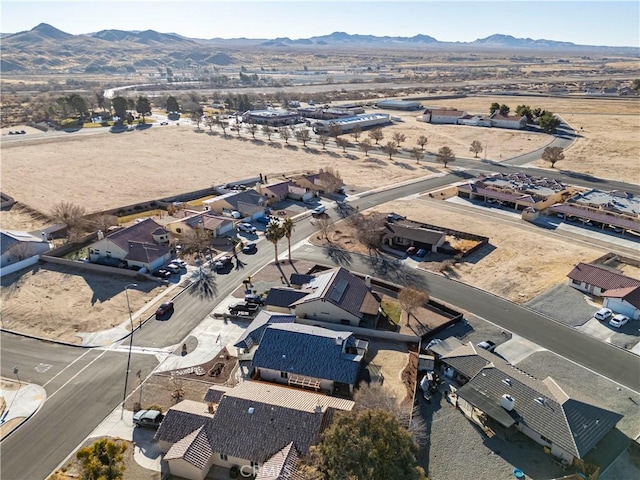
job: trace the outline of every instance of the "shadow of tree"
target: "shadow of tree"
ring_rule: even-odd
[[[359,158],[359,157],[353,154],[345,154],[344,157],[350,160],[358,160]]]
[[[316,155],[321,153],[321,151],[315,148],[311,147],[306,147],[305,150],[308,153]]]
[[[254,139],[250,140],[256,145],[260,145],[261,146],[265,144],[266,142],[262,140],[258,139]]]
[[[428,291],[428,285],[426,279],[421,276],[417,271],[407,266],[396,258],[390,257],[378,251],[372,250],[368,256],[364,256],[366,262],[376,275],[404,286],[408,286],[419,289]]]
[[[270,142],[269,145],[269,147],[273,148],[282,149],[282,144],[281,144],[277,142]]]
[[[293,151],[297,151],[299,148],[298,146],[294,145],[285,145],[285,148]]]
[[[352,261],[352,257],[350,252],[346,250],[339,248],[336,244],[330,243],[323,247],[323,251],[327,257],[329,257],[335,264],[340,265],[347,266],[351,265]]]
[[[368,163],[374,164],[382,166],[386,166],[387,164],[387,162],[379,158],[371,157],[367,157],[367,158],[365,161]]]
[[[400,167],[406,170],[412,170],[410,171],[416,170],[416,167],[413,166],[404,162],[397,162],[396,160],[395,164]]]
[[[329,150],[323,150],[322,153],[323,155],[327,155],[334,158],[339,158],[340,156],[340,154]]]

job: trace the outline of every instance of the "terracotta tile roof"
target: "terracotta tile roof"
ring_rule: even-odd
[[[598,287],[603,290],[607,290],[639,286],[640,280],[634,279],[626,276],[619,273],[613,272],[603,267],[596,265],[583,263],[579,263],[567,276],[571,279],[576,281],[581,282]]]
[[[626,301],[630,304],[639,309],[640,309],[640,286],[634,286],[630,287],[620,288],[607,290],[603,295],[603,297],[614,298],[620,298]]]

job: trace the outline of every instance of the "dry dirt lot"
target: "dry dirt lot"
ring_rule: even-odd
[[[592,260],[607,252],[553,236],[522,220],[503,219],[498,215],[494,217],[484,217],[473,211],[467,211],[436,200],[423,199],[400,200],[381,205],[375,209],[384,213],[393,211],[419,222],[460,230],[489,238],[489,244],[471,255],[464,263],[456,265],[448,276],[519,303],[524,303],[557,284],[566,281],[566,274],[579,262]],[[355,240],[355,236],[346,222],[340,222],[336,227],[342,234],[332,237],[345,248],[363,253],[367,250]],[[437,272],[441,262],[430,262],[431,253],[420,266]]]
[[[556,168],[589,174],[594,176],[636,183],[640,182],[640,167],[638,161],[640,153],[640,99],[610,99],[560,98],[529,96],[477,96],[448,100],[422,100],[423,105],[430,107],[455,108],[472,113],[481,113],[488,114],[491,103],[495,102],[507,104],[513,113],[518,105],[524,104],[534,108],[541,108],[559,114],[577,130],[581,137],[565,152],[565,160],[557,163]],[[498,159],[501,153],[503,159],[512,156],[505,149],[506,145],[496,142],[493,138],[483,139],[484,132],[490,132],[492,136],[495,129],[472,127],[463,127],[480,131],[478,139],[483,143],[489,143],[488,158]],[[468,156],[468,146],[474,138],[469,139],[459,153],[453,148],[458,154]],[[534,165],[548,167],[548,162],[538,161]]]
[[[111,274],[95,273],[53,264],[46,264],[2,277],[2,290],[0,294],[2,301],[2,327],[7,329],[72,343],[80,344],[81,340],[75,333],[100,331],[114,327],[128,320],[127,307],[124,286],[131,282],[131,278]],[[139,287],[128,290],[130,305],[134,313],[168,288],[152,281],[137,281]],[[146,315],[132,318],[135,325],[155,311],[157,305],[149,303]]]

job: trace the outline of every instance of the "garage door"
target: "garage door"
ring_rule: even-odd
[[[619,313],[627,316],[630,318],[634,318],[634,314],[636,310],[633,306],[619,299],[611,298],[605,300],[605,306],[610,309],[616,313]]]

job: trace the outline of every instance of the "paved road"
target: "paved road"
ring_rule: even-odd
[[[42,479],[47,477],[110,412],[122,401],[127,356],[117,352],[81,349],[2,334],[2,350],[0,357],[2,376],[14,377],[11,369],[12,365],[20,365],[19,375],[22,381],[43,385],[47,393],[47,399],[40,411],[2,442],[2,462],[0,468],[0,477],[4,480]],[[128,392],[132,391],[137,386],[135,372],[139,369],[149,373],[158,363],[154,356],[133,354]]]
[[[386,278],[399,283],[426,283],[432,296],[475,314],[496,324],[502,328],[528,339],[541,346],[635,391],[640,393],[640,357],[602,342],[579,331],[536,313],[511,302],[456,281],[428,272],[413,270],[409,272],[395,261],[380,262],[374,267],[365,255],[348,254],[347,259],[336,263],[358,272]],[[321,263],[327,263],[327,258],[322,248],[306,246],[296,252],[296,258]]]

